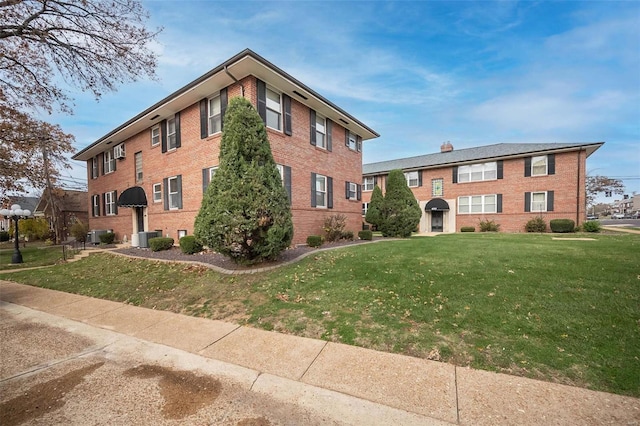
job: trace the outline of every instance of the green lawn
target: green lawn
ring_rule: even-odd
[[[360,245],[318,253],[294,265],[260,274],[227,277],[197,266],[171,265],[97,254],[80,261],[43,270],[13,273],[2,278],[30,284],[199,316],[251,324],[256,327],[449,362],[458,365],[496,371],[633,396],[640,397],[640,235],[563,235],[595,238],[595,241],[552,240],[552,235],[468,233]]]
[[[24,248],[24,243],[20,242],[20,249],[23,259],[23,264],[11,264],[12,256],[14,252],[14,247],[12,242],[4,242],[0,244],[0,270],[16,269],[28,267],[35,267],[39,266],[52,265],[63,261],[63,249],[61,245],[51,246],[47,246],[40,242],[28,242]],[[74,251],[67,246],[65,252],[67,258],[72,257]]]

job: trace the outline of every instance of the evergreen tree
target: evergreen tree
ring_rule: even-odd
[[[220,164],[204,196],[200,210],[195,220],[194,235],[210,248],[229,257],[238,263],[249,264],[276,259],[280,253],[290,245],[293,235],[293,225],[288,197],[272,155],[264,123],[253,106],[245,98],[237,97],[230,100],[224,119],[224,128],[220,151]]]
[[[416,199],[407,184],[404,174],[401,170],[392,170],[389,174],[387,181],[387,186],[381,210],[382,216],[382,222],[380,225],[380,229],[384,237],[409,237],[416,229],[419,223],[422,213]]]
[[[383,195],[380,188],[377,184],[373,190],[365,218],[365,221],[378,229],[380,227],[382,220],[381,209],[383,201]]]

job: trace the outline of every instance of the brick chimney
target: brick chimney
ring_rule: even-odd
[[[448,141],[441,145],[441,153],[449,152],[453,151],[453,145]]]

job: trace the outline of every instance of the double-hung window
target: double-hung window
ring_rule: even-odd
[[[278,93],[268,88],[266,90],[266,124],[267,126],[277,130],[282,130],[282,122],[281,118],[282,114],[281,99],[281,95]]]
[[[168,179],[168,195],[169,209],[176,209],[180,208],[181,189],[178,180],[178,176],[169,178]]]
[[[349,149],[356,151],[358,146],[357,143],[357,135],[354,133],[348,130],[347,135],[347,140],[346,144]]]
[[[156,146],[160,144],[161,140],[160,129],[160,125],[156,125],[151,128],[151,146]]]
[[[373,177],[365,177],[363,180],[363,191],[373,191],[375,184],[375,178]]]
[[[362,216],[366,216],[368,210],[369,204],[368,202],[364,202],[366,203],[362,203]]]
[[[105,215],[109,216],[110,215],[115,215],[116,213],[116,202],[115,191],[113,191],[105,193]]]
[[[491,162],[489,163],[476,164],[457,167],[457,182],[471,182],[497,179],[497,162]]]
[[[538,176],[547,175],[547,156],[540,156],[532,157],[531,166],[531,176]]]
[[[407,183],[408,187],[418,187],[419,185],[419,173],[418,171],[414,171],[412,172],[406,172],[404,173]]]
[[[461,214],[494,213],[498,212],[498,201],[499,195],[495,194],[489,195],[462,196],[458,198],[458,213]]]
[[[167,150],[177,149],[177,143],[176,124],[175,117],[167,120]]]
[[[142,161],[142,152],[138,152],[134,154],[135,160],[135,169],[136,183],[138,183],[142,182],[143,178]]]
[[[316,146],[325,149],[327,148],[326,137],[326,119],[318,114],[316,114],[316,123],[315,127],[316,131]]]
[[[531,212],[543,212],[547,210],[547,192],[531,192]]]
[[[96,217],[100,216],[100,196],[98,195],[92,195],[92,216]]]
[[[153,203],[157,203],[162,201],[162,188],[161,183],[155,183],[157,184],[153,184]]]
[[[358,198],[358,184],[351,182],[346,182],[346,186],[345,184],[346,190],[346,199],[353,200],[357,200]]]
[[[219,95],[208,100],[208,130],[210,135],[221,132],[222,128],[222,120],[221,99]]]
[[[315,207],[327,207],[327,177],[322,175],[316,175],[315,186]]]
[[[104,174],[111,173],[115,171],[115,158],[113,154],[113,149],[111,149],[104,152],[104,162],[103,166]]]

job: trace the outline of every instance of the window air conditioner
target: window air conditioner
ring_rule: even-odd
[[[114,156],[116,159],[120,159],[125,158],[125,148],[123,143],[120,144],[115,146],[114,149]]]

